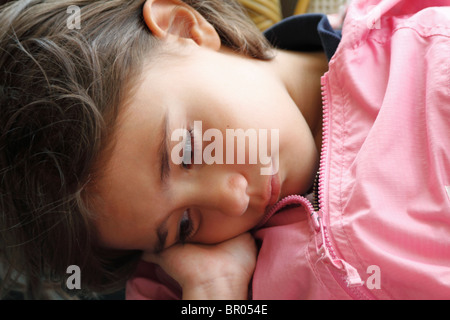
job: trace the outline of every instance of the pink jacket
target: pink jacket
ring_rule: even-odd
[[[315,211],[308,199],[295,195],[287,197],[274,206],[253,235],[262,242],[252,284],[252,299],[450,299],[450,7],[449,0],[354,0],[348,10],[343,29],[342,41],[330,62],[329,71],[323,76],[324,134],[320,168],[319,191],[320,210]],[[165,286],[153,279],[136,277],[127,283],[127,299],[154,298],[177,298],[177,285]],[[160,273],[158,277],[162,282],[164,276]]]

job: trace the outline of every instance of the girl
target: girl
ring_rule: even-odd
[[[160,175],[160,132],[165,125],[181,125],[182,111],[174,108],[175,103],[162,96],[176,97],[173,91],[186,88],[167,79],[172,64],[181,66],[177,58],[197,57],[197,65],[204,57],[190,53],[215,52],[232,63],[245,59],[254,70],[260,69],[254,65],[273,56],[267,41],[245,16],[240,6],[234,1],[118,1],[15,1],[1,8],[1,32],[1,128],[1,206],[1,246],[5,281],[23,275],[27,281],[27,294],[31,297],[39,296],[41,280],[54,280],[64,287],[67,268],[75,264],[81,269],[81,290],[100,292],[122,288],[143,251],[161,250],[174,244],[176,238],[186,238],[188,215],[180,204],[175,208],[175,193],[188,192],[193,187],[169,181],[164,190],[173,190],[170,195],[155,187],[163,185],[151,179]],[[211,235],[205,234],[202,241],[217,242],[231,238],[249,229],[258,221],[265,198],[250,207],[250,218],[234,231],[237,219],[232,220],[227,231],[210,239]],[[256,254],[252,238],[244,236],[238,239],[253,256],[244,263],[250,275]],[[221,187],[230,185],[236,194],[246,188],[242,177],[230,176]],[[167,173],[169,163],[171,179],[176,173],[194,171],[180,166],[176,168],[165,157],[161,167]],[[70,9],[80,8],[80,28],[74,28]],[[239,215],[248,195],[242,194],[239,203],[232,203],[234,215]],[[263,178],[258,175],[253,182],[258,193],[266,193]],[[257,74],[248,74],[238,87],[242,100],[248,78],[257,79]],[[126,120],[141,117],[138,113],[147,114],[146,120],[128,126]],[[197,94],[201,86],[191,87],[188,94],[198,99],[206,97]],[[213,111],[216,102],[204,101],[201,108]],[[232,79],[215,84],[221,89],[235,81],[237,74]],[[149,183],[155,184],[150,193],[143,194]],[[152,109],[142,110],[142,99],[146,100],[144,104]],[[200,101],[189,101],[190,106],[200,105]],[[130,159],[119,159],[116,155],[128,155]],[[144,144],[139,156],[133,153]],[[186,74],[183,79],[194,80],[192,75]],[[254,107],[264,101],[259,97]],[[163,245],[157,245],[157,240],[165,240]],[[209,59],[211,73],[214,60]],[[209,183],[219,182],[212,176]],[[230,101],[221,108],[232,106]],[[316,66],[321,58],[314,58]],[[209,70],[201,65],[203,71]]]
[[[326,53],[273,50],[247,21],[233,1],[206,1],[150,0],[144,2],[19,2],[2,9],[1,24],[11,26],[1,34],[2,105],[2,254],[10,272],[21,272],[28,276],[30,293],[41,278],[63,277],[69,264],[81,266],[84,289],[103,290],[122,283],[134,272],[138,259],[144,259],[128,284],[129,298],[247,298],[251,280],[251,298],[444,298],[449,296],[450,209],[446,192],[450,173],[448,130],[449,80],[449,8],[426,8],[418,1],[409,1],[407,7],[400,1],[356,1],[349,9],[343,31],[343,38],[328,65]],[[177,141],[170,138],[177,128],[186,128],[185,147],[194,156],[205,151],[194,147],[204,134],[195,130],[194,121],[201,121],[203,129],[279,130],[278,152],[271,157],[274,175],[260,175],[263,164],[204,164],[186,160],[176,166],[171,155]],[[299,20],[290,20],[272,30],[271,40],[286,49],[299,49],[280,32]],[[67,29],[65,9],[71,4],[81,7],[81,29]],[[320,162],[319,176],[313,196],[318,197],[320,208],[313,208],[308,199],[296,195],[310,192]],[[423,54],[428,62],[407,70],[404,66]],[[362,276],[369,270],[374,277],[364,285]],[[322,34],[320,48],[333,47]],[[434,1],[435,6],[445,5],[445,1]]]

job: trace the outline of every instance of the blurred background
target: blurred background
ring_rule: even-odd
[[[294,15],[308,13],[322,13],[327,14],[340,13],[341,7],[347,3],[347,0],[238,0],[246,9],[249,15],[261,31],[263,31],[284,18]]]

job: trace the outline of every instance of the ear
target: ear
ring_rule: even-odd
[[[188,39],[192,40],[200,46],[204,46],[215,50],[219,50],[221,45],[220,37],[214,27],[199,13],[193,8],[180,0],[147,0],[144,5],[143,10],[143,15],[145,22],[150,30],[156,37],[161,39],[182,41]]]

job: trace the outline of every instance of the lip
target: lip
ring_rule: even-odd
[[[280,183],[280,179],[278,174],[274,174],[276,175],[272,175],[269,183],[268,190],[269,198],[268,202],[266,206],[266,210],[278,202],[280,194],[280,187],[281,189]]]

